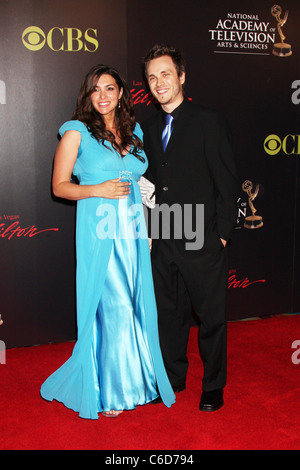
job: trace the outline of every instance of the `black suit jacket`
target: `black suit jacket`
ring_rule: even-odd
[[[205,245],[209,237],[214,234],[226,240],[230,238],[236,221],[237,213],[237,193],[238,181],[230,131],[227,122],[221,113],[195,104],[185,99],[181,106],[180,113],[174,125],[172,134],[165,153],[162,148],[161,137],[163,126],[161,110],[142,124],[144,135],[144,148],[149,161],[149,165],[146,175],[155,185],[156,204],[165,204],[171,205],[177,203],[181,205],[188,204],[204,204],[204,227]],[[184,236],[181,243],[186,241]]]

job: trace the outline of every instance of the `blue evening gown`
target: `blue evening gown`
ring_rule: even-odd
[[[73,173],[81,184],[96,184],[119,177],[131,183],[131,194],[125,199],[86,198],[77,202],[76,243],[77,265],[77,323],[78,337],[71,358],[48,378],[41,387],[41,396],[47,400],[57,400],[77,412],[81,418],[98,419],[98,412],[112,410],[128,410],[152,401],[159,393],[165,405],[169,408],[176,400],[164,367],[159,344],[156,307],[147,234],[138,180],[146,170],[148,165],[145,153],[141,152],[146,162],[141,161],[130,152],[123,158],[115,151],[109,142],[99,143],[91,135],[82,122],[73,120],[65,123],[60,129],[60,136],[70,129],[81,133],[81,142]],[[142,139],[142,131],[137,123],[134,133]]]

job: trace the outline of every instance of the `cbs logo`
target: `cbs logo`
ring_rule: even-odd
[[[75,52],[80,51],[94,52],[98,49],[99,45],[97,38],[97,30],[95,29],[88,28],[84,33],[77,28],[65,28],[53,27],[46,35],[41,28],[35,26],[30,26],[23,31],[22,38],[22,42],[26,48],[32,51],[39,51],[47,44],[49,48],[56,52],[63,51]]]
[[[264,142],[264,149],[267,154],[272,156],[278,154],[282,150],[284,154],[289,155],[294,155],[292,154],[300,155],[300,135],[293,135],[289,134],[282,139],[278,136],[274,134],[267,136]]]

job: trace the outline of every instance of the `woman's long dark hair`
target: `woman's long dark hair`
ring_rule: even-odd
[[[96,140],[104,144],[104,140],[110,141],[112,145],[121,155],[125,151],[127,152],[129,146],[133,146],[132,154],[144,162],[144,158],[139,153],[143,148],[143,142],[133,132],[136,124],[130,92],[126,83],[116,69],[105,65],[100,64],[93,67],[86,76],[82,84],[78,97],[76,110],[73,114],[73,119],[83,122]],[[99,79],[104,73],[112,76],[116,80],[119,90],[123,89],[123,93],[118,106],[115,111],[118,132],[121,142],[118,144],[113,133],[106,129],[104,120],[101,115],[94,108],[90,96],[95,90],[96,85]]]

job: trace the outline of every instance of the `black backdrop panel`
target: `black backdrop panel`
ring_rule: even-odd
[[[137,0],[87,0],[84,4],[78,0],[0,0],[0,186],[1,190],[0,223],[0,253],[1,257],[0,288],[1,301],[0,312],[5,322],[0,328],[0,339],[11,347],[69,340],[76,338],[75,303],[75,263],[74,240],[75,205],[55,199],[51,194],[51,173],[59,126],[72,115],[81,81],[90,67],[99,62],[113,64],[124,74],[132,91],[138,122],[146,119],[156,108],[143,80],[141,69],[141,58],[154,43],[171,43],[182,49],[187,61],[186,95],[191,99],[224,112],[230,123],[234,139],[240,179],[240,192],[237,204],[237,223],[230,251],[229,292],[229,320],[300,311],[299,283],[300,279],[299,163],[300,145],[299,136],[300,78],[299,35],[300,5],[298,0],[290,0],[281,4],[283,17],[288,9],[288,18],[282,30],[292,48],[292,55],[282,58],[272,54],[274,43],[279,42],[276,18],[271,15],[272,2],[266,0],[220,1],[169,0],[144,2]],[[262,216],[263,226],[253,230],[243,227],[247,217],[251,215],[249,199],[258,184],[260,189],[253,202],[257,215]],[[241,188],[245,181],[252,181],[253,190],[250,195]]]
[[[149,48],[156,43],[166,43],[174,45],[182,50],[187,62],[186,95],[196,102],[221,110],[229,119],[234,139],[240,179],[236,229],[230,249],[229,296],[229,319],[235,319],[296,311],[300,310],[299,295],[293,292],[299,278],[298,258],[295,250],[299,251],[295,227],[299,225],[296,208],[296,196],[299,192],[297,168],[299,155],[298,137],[288,137],[286,153],[282,150],[274,155],[267,154],[264,144],[266,140],[267,151],[275,142],[269,135],[276,135],[283,141],[286,136],[299,134],[297,123],[298,107],[291,102],[291,83],[300,77],[299,44],[299,30],[300,8],[297,0],[282,3],[281,19],[289,9],[288,19],[282,29],[286,36],[286,42],[292,45],[293,54],[288,57],[277,57],[272,53],[274,44],[280,41],[277,31],[277,20],[271,13],[272,2],[264,1],[195,2],[190,0],[184,2],[164,1],[161,9],[161,2],[155,0],[147,5],[137,1],[129,1],[128,23],[129,77],[137,98],[138,88],[145,90],[145,99],[136,106],[137,117],[142,121],[156,108],[147,102],[146,87],[142,80],[140,67],[141,59]],[[259,191],[253,203],[257,212],[262,217],[263,227],[252,230],[244,227],[245,218],[252,214],[249,202],[249,195],[253,193],[259,184]],[[252,181],[253,191],[249,194],[242,189],[244,181]]]
[[[85,4],[77,0],[0,1],[0,15],[1,44],[0,51],[0,81],[5,84],[5,104],[0,104],[1,165],[0,180],[1,195],[0,226],[1,271],[0,278],[1,300],[0,312],[4,320],[0,336],[5,342],[7,347],[11,347],[74,339],[76,335],[75,308],[75,268],[74,235],[75,205],[54,199],[51,194],[51,174],[58,130],[62,123],[71,118],[80,86],[84,76],[92,66],[98,63],[111,63],[125,75],[127,71],[126,54],[126,2],[122,0],[107,1],[103,0],[89,0]]]

